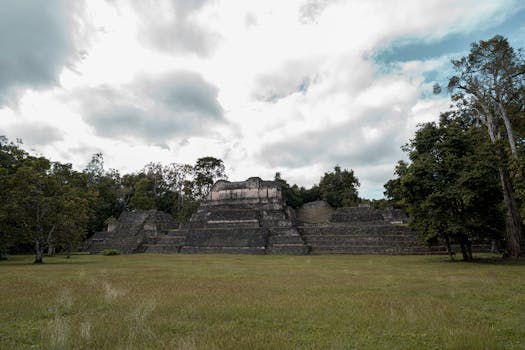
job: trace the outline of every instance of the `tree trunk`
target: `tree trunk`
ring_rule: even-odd
[[[448,236],[449,235],[445,236],[445,239],[447,250],[449,254],[450,260],[453,261],[454,259],[455,252],[452,251],[449,238]]]
[[[473,260],[472,247],[472,241],[468,238],[466,238],[466,243],[467,253],[469,257],[470,262],[471,261]]]
[[[515,198],[514,193],[509,175],[507,171],[503,166],[503,150],[498,149],[497,153],[501,163],[498,165],[498,169],[502,186],[502,190],[507,211],[506,218],[506,228],[505,232],[506,248],[510,258],[518,258],[521,254],[520,240],[521,236],[521,218]],[[501,135],[497,130],[497,128],[494,122],[494,118],[491,113],[486,113],[486,123],[490,139],[495,146],[495,147],[499,147],[496,143],[497,140],[501,139]]]
[[[508,143],[511,151],[512,157],[514,161],[518,161],[518,157],[519,158],[515,140],[514,136],[513,127],[508,116],[504,107],[500,104],[498,104],[498,108],[499,106],[501,116],[504,122],[505,128],[507,132]]]
[[[37,239],[35,242],[35,254],[36,252],[34,264],[42,264],[43,262],[43,253],[44,249],[43,247]]]
[[[460,248],[462,253],[462,256],[464,261],[468,261],[469,259],[469,258],[466,247],[465,242],[461,239],[459,239]]]
[[[519,258],[521,254],[520,239],[521,241],[521,219],[517,204],[515,199],[511,182],[508,173],[500,165],[499,169],[499,173],[502,185],[504,200],[507,209],[506,220],[506,232],[505,236],[506,242],[506,248],[510,258]]]

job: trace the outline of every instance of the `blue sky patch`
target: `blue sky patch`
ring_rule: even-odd
[[[428,42],[418,38],[400,38],[392,42],[387,46],[380,49],[373,56],[376,63],[382,65],[394,62],[404,62],[416,60],[426,60],[439,57],[446,55],[451,55],[458,56],[467,53],[471,43],[481,40],[486,40],[498,34],[502,35],[508,38],[511,44],[515,47],[519,47],[525,44],[523,36],[525,33],[525,9],[522,9],[496,26],[487,28],[483,28],[467,33],[456,34],[445,37],[440,40]]]

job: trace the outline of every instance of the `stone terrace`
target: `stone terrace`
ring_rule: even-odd
[[[405,224],[392,224],[381,211],[370,207],[356,207],[354,208],[338,208],[331,216],[328,222],[303,222],[299,224],[299,230],[313,254],[342,253],[365,254],[427,254],[433,252],[429,247],[421,243],[416,232],[411,229]],[[312,218],[311,214],[306,218]],[[391,214],[386,216],[392,218]]]

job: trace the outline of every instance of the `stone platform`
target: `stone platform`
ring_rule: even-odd
[[[109,231],[97,232],[87,241],[87,250],[92,253],[97,253],[105,249],[115,249],[124,254],[142,252],[146,250],[145,244],[153,237],[162,236],[166,235],[169,229],[175,227],[176,224],[172,216],[166,213],[154,210],[145,211],[141,210],[134,210],[136,211],[123,212],[115,225],[110,227]]]
[[[411,229],[405,224],[398,222],[398,218],[393,222],[393,214],[386,215],[380,210],[364,206],[366,207],[339,208],[333,211],[327,222],[324,218],[319,222],[313,222],[313,215],[307,216],[310,222],[301,222],[298,227],[299,231],[310,248],[312,254],[349,253],[356,254],[427,254],[432,253],[431,249],[420,241],[416,232]]]

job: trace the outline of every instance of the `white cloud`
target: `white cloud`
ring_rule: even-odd
[[[430,95],[431,83],[425,80],[425,74],[447,67],[449,57],[444,56],[381,67],[372,58],[375,51],[394,41],[437,41],[450,35],[475,31],[477,27],[499,22],[523,6],[516,0],[446,0],[348,1],[334,0],[246,1],[212,0],[187,1],[89,0],[75,15],[80,26],[72,37],[64,28],[51,43],[58,45],[72,39],[71,47],[82,48],[82,59],[68,65],[64,54],[46,66],[46,85],[59,85],[47,90],[39,90],[39,74],[29,75],[19,92],[18,109],[0,108],[1,130],[11,138],[24,133],[28,143],[35,133],[28,125],[46,128],[49,137],[31,140],[36,151],[60,160],[72,161],[79,168],[84,166],[93,152],[103,151],[108,166],[130,172],[151,161],[192,163],[196,158],[210,154],[224,159],[231,179],[242,179],[252,176],[272,177],[279,170],[289,182],[310,186],[336,164],[354,169],[362,184],[360,193],[365,196],[381,196],[383,183],[391,176],[397,160],[404,157],[399,148],[413,135],[418,123],[434,120],[448,107],[448,101]],[[11,85],[14,80],[0,77],[0,87]],[[21,50],[20,56],[30,58],[35,53]],[[25,33],[19,25],[13,30]]]

